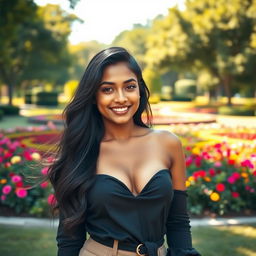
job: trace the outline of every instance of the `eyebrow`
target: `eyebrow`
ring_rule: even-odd
[[[104,81],[100,83],[100,86],[104,84],[115,85],[115,83],[113,82]],[[123,82],[123,84],[125,84],[133,81],[136,82],[137,82],[134,78],[130,78],[132,79],[129,79]]]

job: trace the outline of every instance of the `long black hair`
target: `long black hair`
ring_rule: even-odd
[[[141,70],[135,59],[130,55],[126,49],[119,47],[111,47],[101,51],[92,58],[87,67],[73,97],[64,109],[62,115],[64,122],[64,129],[61,135],[59,144],[57,145],[55,161],[49,166],[48,173],[48,177],[54,189],[55,197],[57,202],[54,206],[54,210],[59,210],[64,217],[64,228],[71,233],[75,226],[82,222],[86,216],[87,202],[86,193],[95,180],[96,164],[99,153],[100,143],[104,134],[104,126],[102,117],[97,108],[95,101],[97,91],[102,78],[104,69],[108,66],[120,62],[126,62],[130,70],[137,76],[140,92],[140,103],[138,109],[133,117],[135,124],[144,127],[150,127],[152,114],[149,103],[149,91],[143,79]],[[147,122],[143,123],[142,116],[145,111],[147,118]]]

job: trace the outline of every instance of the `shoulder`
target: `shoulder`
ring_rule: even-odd
[[[180,147],[182,143],[180,138],[174,133],[166,130],[154,130],[154,135],[159,142],[160,143],[164,146],[171,147]]]

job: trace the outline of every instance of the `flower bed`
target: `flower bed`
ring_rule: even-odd
[[[238,128],[236,132],[231,132],[230,128],[215,124],[180,125],[163,126],[156,126],[155,129],[169,129],[180,137],[183,143],[184,151],[186,155],[187,179],[186,183],[189,195],[189,209],[192,214],[200,215],[208,212],[223,215],[246,210],[255,211],[256,207],[254,203],[256,200],[256,154],[255,129]],[[28,167],[41,161],[41,153],[39,147],[44,152],[54,145],[58,140],[60,132],[52,127],[51,131],[48,127],[32,130],[31,128],[23,129],[10,130],[4,135],[0,133],[0,205],[9,207],[18,213],[25,213],[38,216],[47,216],[49,212],[49,204],[54,203],[54,197],[52,193],[52,189],[48,182],[43,183],[32,189],[24,180],[24,171],[29,170],[30,172],[46,174],[47,168],[34,170]],[[52,157],[48,157],[48,161],[52,161]]]
[[[47,171],[46,167],[41,170],[33,170],[34,173],[31,173],[31,166],[33,166],[41,160],[41,155],[34,149],[28,147],[24,144],[17,140],[11,140],[7,137],[5,137],[1,132],[0,137],[0,206],[8,207],[16,212],[17,214],[22,213],[26,213],[30,215],[43,216],[47,216],[49,213],[49,209],[48,204],[52,202],[52,189],[47,181],[42,183],[36,187],[32,188],[27,179],[27,174],[34,176],[37,176],[40,171],[43,177]],[[53,161],[49,156],[48,161]]]

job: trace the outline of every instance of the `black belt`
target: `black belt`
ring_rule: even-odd
[[[147,241],[142,242],[138,244],[129,243],[121,241],[118,242],[118,249],[132,251],[132,252],[136,252],[139,255],[158,256],[157,249],[162,246],[164,242],[164,238],[161,239],[155,242]],[[113,247],[114,241],[114,239],[103,239],[93,236],[91,236],[92,239],[100,243],[110,247]]]

